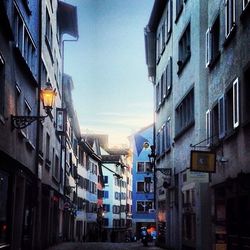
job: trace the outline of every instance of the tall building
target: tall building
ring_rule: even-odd
[[[41,249],[62,239],[64,204],[64,180],[63,176],[64,166],[62,158],[62,135],[58,133],[57,108],[62,108],[62,36],[66,33],[77,37],[76,7],[59,1],[18,1],[8,0],[0,2],[0,17],[1,21],[0,36],[1,41],[0,50],[0,91],[1,95],[0,106],[0,162],[0,186],[1,194],[0,205],[1,209],[0,244],[1,249]],[[40,90],[45,87],[48,81],[57,93],[54,109],[45,113],[41,103]]]
[[[73,194],[74,190],[67,187],[75,185],[72,176],[73,171],[76,166],[76,160],[73,147],[74,137],[77,133],[77,125],[72,123],[73,119],[72,103],[67,105],[67,94],[71,95],[71,86],[72,82],[67,76],[63,76],[63,39],[63,35],[68,34],[78,38],[78,31],[76,7],[61,1],[40,1],[41,23],[40,31],[41,35],[40,69],[41,71],[41,87],[43,87],[48,81],[57,92],[54,109],[49,113],[48,117],[43,123],[39,123],[39,162],[38,164],[41,181],[41,215],[40,220],[41,230],[40,245],[44,248],[61,240],[73,238],[74,219],[74,215],[69,213],[72,209]],[[40,110],[41,115],[45,115],[42,106]]]
[[[0,247],[3,249],[31,249],[36,243],[36,239],[34,236],[36,220],[37,204],[36,196],[37,186],[37,176],[38,172],[37,165],[37,136],[36,123],[32,123],[29,127],[18,129],[22,123],[18,123],[18,120],[14,120],[12,116],[38,115],[37,96],[39,85],[39,56],[40,40],[38,31],[40,23],[39,18],[39,1],[30,3],[19,1],[1,1],[0,6],[0,17],[1,21],[0,34],[0,135],[0,219]]]
[[[148,143],[149,145],[153,145],[153,125],[149,125],[130,136],[130,141],[132,149],[133,155],[133,165],[132,169],[133,181],[132,208],[132,221],[133,235],[137,235],[136,236],[138,240],[140,237],[141,227],[146,227],[150,230],[154,231],[156,225],[155,223],[156,219],[154,197],[159,194],[154,194],[154,177],[151,166],[151,163],[148,156],[150,152],[149,148],[145,148],[145,143]],[[165,224],[165,217],[158,222]]]
[[[204,66],[205,54],[205,35],[207,28],[207,1],[156,0],[153,7],[149,21],[145,29],[146,61],[148,68],[148,75],[153,84],[155,104],[155,125],[154,144],[156,148],[156,168],[171,169],[171,177],[166,192],[166,226],[165,245],[170,248],[181,249],[210,249],[210,233],[209,229],[210,214],[208,173],[190,172],[190,145],[196,145],[206,138],[206,125],[204,117],[207,108],[208,98],[207,72]],[[164,174],[158,173],[155,193],[158,193],[163,187]],[[157,219],[164,203],[156,196]]]
[[[206,67],[208,76],[208,104],[206,113],[202,116],[207,118],[207,146],[216,153],[217,159],[216,172],[211,175],[212,213],[212,242],[214,248],[239,249],[247,249],[250,244],[250,233],[249,229],[250,223],[250,184],[250,156],[249,152],[250,148],[250,137],[249,122],[250,114],[249,110],[250,90],[249,86],[250,78],[250,45],[249,41],[250,31],[250,1],[214,1],[210,0],[208,3],[208,17],[206,37],[207,38],[206,55],[206,61],[202,64]]]

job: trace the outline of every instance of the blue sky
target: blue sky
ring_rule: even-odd
[[[65,42],[65,72],[73,77],[74,85],[74,89],[73,93],[74,103],[82,132],[95,133],[104,133],[109,135],[109,141],[110,145],[128,144],[127,137],[141,128],[150,124],[153,120],[153,91],[152,86],[147,77],[147,70],[145,61],[144,28],[148,22],[153,5],[154,0],[67,0],[67,2],[77,6],[78,12],[79,40],[76,42]]]

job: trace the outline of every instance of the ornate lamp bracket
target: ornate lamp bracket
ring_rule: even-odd
[[[13,130],[14,128],[18,129],[22,129],[25,128],[35,121],[39,121],[43,122],[44,120],[48,115],[44,116],[15,116],[11,115],[11,123]]]

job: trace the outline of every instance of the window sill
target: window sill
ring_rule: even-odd
[[[232,40],[236,33],[236,24],[233,24],[233,25],[230,32],[227,36],[226,38],[225,36],[225,42],[224,40],[223,47],[226,48],[229,44],[231,40]]]
[[[174,140],[175,142],[183,136],[181,135],[184,135],[188,130],[194,126],[195,122],[194,120],[192,121],[178,132],[175,137]]]
[[[183,62],[179,60],[177,63],[179,67],[177,73],[178,76],[180,76],[187,63],[188,63],[191,57],[191,52],[189,52],[189,53],[183,61]]]

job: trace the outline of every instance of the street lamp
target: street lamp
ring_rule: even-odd
[[[11,115],[11,120],[12,128],[21,129],[25,128],[35,121],[44,121],[44,120],[49,114],[49,113],[53,108],[55,102],[55,98],[57,94],[55,88],[54,91],[50,82],[47,82],[46,85],[47,86],[43,89],[41,89],[40,97],[41,101],[42,99],[43,107],[47,115],[45,116],[17,116]]]

